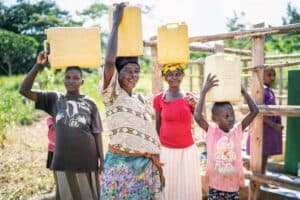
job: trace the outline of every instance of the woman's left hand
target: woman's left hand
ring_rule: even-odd
[[[116,4],[115,5],[115,9],[113,15],[113,23],[119,25],[122,19],[124,8],[127,4],[123,2],[122,3]]]
[[[195,107],[198,101],[198,98],[192,94],[188,94],[186,97],[187,100],[189,104],[193,107]]]
[[[104,161],[99,159],[98,162],[98,176],[99,182],[101,179],[101,177],[103,169],[103,163]]]
[[[284,128],[285,127],[280,124],[274,124],[273,127],[274,130],[278,133],[282,134],[282,132]]]

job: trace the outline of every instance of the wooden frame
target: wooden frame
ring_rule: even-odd
[[[201,43],[220,40],[231,39],[252,38],[252,50],[241,50],[226,48],[223,49],[224,53],[231,53],[248,57],[241,59],[244,64],[244,71],[252,71],[251,93],[253,98],[259,107],[259,114],[252,123],[251,152],[250,168],[252,172],[252,175],[247,177],[250,179],[250,183],[248,199],[251,200],[255,200],[259,199],[260,184],[265,183],[269,183],[278,186],[294,189],[299,189],[299,184],[292,183],[266,176],[261,174],[262,170],[262,156],[254,156],[257,155],[262,155],[262,142],[263,120],[263,115],[275,115],[300,116],[300,106],[263,106],[263,69],[266,67],[286,67],[300,65],[300,62],[291,62],[272,64],[266,64],[264,60],[275,59],[280,59],[299,58],[300,54],[290,55],[268,56],[265,57],[264,46],[264,36],[268,35],[290,33],[300,32],[300,24],[292,24],[283,26],[264,28],[259,28],[248,30],[204,36],[198,36],[189,38],[189,43]],[[163,88],[158,84],[162,84],[157,77],[159,76],[159,68],[157,60],[156,38],[155,36],[149,41],[144,41],[144,47],[151,47],[152,61],[153,68],[152,75],[153,84],[157,87],[152,87],[154,92]],[[216,52],[217,47],[213,48],[202,46],[190,45],[190,50],[193,51]],[[200,67],[204,65],[204,59],[200,59],[189,63],[194,64],[199,64]],[[248,62],[252,62],[252,67],[246,67]]]

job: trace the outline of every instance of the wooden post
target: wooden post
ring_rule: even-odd
[[[250,149],[250,157],[251,155],[250,163],[250,167],[251,171],[258,173],[262,173],[262,151],[263,137],[262,139],[263,131],[263,115],[259,115],[255,119],[252,124],[250,128],[251,132]],[[259,105],[263,104],[263,69],[259,69],[252,72],[251,90],[251,94],[255,102]],[[264,63],[264,37],[252,37],[252,61],[253,66],[260,65]],[[250,181],[249,195],[248,198],[250,200],[255,200],[259,199],[260,185],[254,182],[255,181]]]
[[[200,63],[198,64],[199,70],[199,93],[200,93],[203,87],[203,83],[204,84],[206,76],[205,78],[204,75],[204,65],[206,64],[202,63]],[[203,110],[203,114],[205,117],[206,119],[207,117],[206,105],[205,105],[206,103],[204,102],[204,107],[205,109]]]
[[[152,69],[152,94],[156,94],[161,91],[163,90],[163,82],[161,75],[160,77],[160,72],[161,70],[158,63],[157,56],[157,47],[156,45],[152,45],[151,47],[151,51]]]
[[[198,64],[199,70],[199,85],[201,91],[202,89],[205,77],[204,76],[204,64],[200,63]]]
[[[224,53],[224,45],[222,44],[215,44],[214,49],[215,47],[214,52],[215,53]]]
[[[249,85],[248,84],[248,77],[246,76],[244,78],[244,87],[247,89]],[[248,64],[248,62],[246,61],[242,61],[243,63],[243,68],[247,68]],[[245,72],[245,73],[247,76],[248,72]]]
[[[279,105],[282,105],[282,101],[283,97],[282,99],[283,95],[283,75],[282,68],[279,68],[279,100],[278,98]]]
[[[280,116],[278,115],[284,116],[299,117],[300,115],[300,106],[282,105],[258,105],[259,111],[260,114],[266,116]],[[240,111],[243,113],[245,113],[249,112],[249,107],[245,104],[240,107]]]
[[[189,74],[190,88],[190,92],[194,91],[193,90],[193,64],[190,64],[188,65],[189,69]]]
[[[296,66],[300,65],[300,62],[288,62],[284,63],[280,63],[270,64],[257,65],[253,67],[248,67],[243,69],[243,71],[250,71],[257,70],[259,68],[280,68],[285,67]]]
[[[246,70],[244,78],[244,89],[245,87],[247,91],[248,89],[248,85],[249,87],[248,82],[248,75],[247,77],[248,72]],[[247,68],[248,62],[246,61],[242,61],[243,63],[243,68]],[[245,105],[246,101],[246,100],[244,99],[243,101]]]

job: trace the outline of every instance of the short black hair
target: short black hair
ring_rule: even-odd
[[[66,73],[70,70],[76,70],[80,72],[81,79],[82,77],[83,79],[83,74],[82,69],[78,66],[70,66],[66,68],[65,73]]]
[[[275,74],[276,76],[276,70],[274,68],[270,67],[268,67],[264,68],[264,72],[263,70],[264,73],[268,71],[273,71]]]
[[[272,67],[268,67],[264,68],[264,71],[269,71],[269,70],[273,71],[277,71]]]
[[[213,115],[217,114],[220,110],[222,108],[229,106],[233,109],[232,104],[229,102],[215,102],[213,105],[212,109],[212,113]]]

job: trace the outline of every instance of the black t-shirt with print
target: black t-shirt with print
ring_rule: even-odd
[[[102,126],[99,112],[96,105],[93,100],[90,99],[83,95],[75,95],[63,94],[55,92],[38,92],[38,99],[35,105],[37,108],[43,110],[52,116],[55,120],[56,143],[54,155],[51,168],[54,170],[61,171],[88,172],[97,170],[98,157],[95,138],[95,134],[101,134],[102,130]]]

